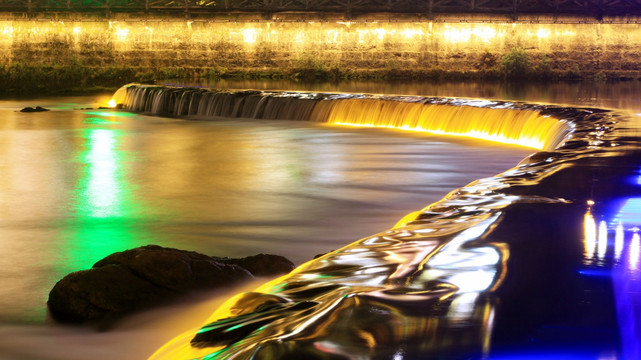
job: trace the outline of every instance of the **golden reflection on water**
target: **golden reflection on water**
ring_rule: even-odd
[[[256,332],[225,347],[214,343],[204,347],[192,346],[185,342],[190,334],[182,334],[157,351],[150,359],[175,358],[224,358],[232,354],[262,347],[256,341],[262,338],[278,339],[279,343],[303,343],[312,338],[314,348],[325,353],[347,356],[364,356],[369,353],[379,353],[387,348],[403,352],[402,342],[409,341],[429,353],[451,348],[466,349],[488,354],[494,316],[494,301],[491,292],[498,287],[504,277],[509,251],[505,244],[486,242],[477,245],[478,239],[488,236],[501,214],[498,213],[462,227],[453,223],[440,233],[420,235],[409,227],[386,232],[349,245],[302,265],[289,274],[276,279],[249,293],[240,294],[230,299],[207,319],[202,329],[191,332],[192,336],[214,332],[231,332],[265,322]],[[420,309],[433,307],[441,309],[437,314],[430,314]],[[309,302],[311,307],[301,311],[292,308]],[[270,308],[269,302],[282,303],[284,307]],[[305,296],[309,292],[319,295]]]
[[[588,207],[588,211],[586,213],[584,217],[584,230],[585,258],[590,260],[594,258],[596,243],[596,236],[597,232],[596,227],[596,223],[593,216],[591,212],[591,207]]]

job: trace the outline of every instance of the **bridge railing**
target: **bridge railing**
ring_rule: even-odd
[[[257,12],[269,15],[283,11],[306,12],[333,12],[344,13],[348,17],[357,14],[383,12],[425,14],[430,15],[440,13],[474,13],[507,14],[515,16],[522,14],[567,14],[600,17],[607,16],[641,16],[641,0],[0,0],[0,11],[25,13],[30,16],[38,13],[57,12],[101,12],[107,14],[129,12],[160,13],[166,12],[183,13],[188,16],[193,14],[229,12]]]

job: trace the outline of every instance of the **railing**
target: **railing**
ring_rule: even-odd
[[[31,16],[38,13],[59,12],[99,12],[107,14],[136,12],[153,13],[180,13],[188,15],[195,14],[229,12],[257,12],[269,15],[283,11],[306,12],[334,12],[343,13],[348,17],[357,14],[382,12],[424,14],[430,15],[438,13],[464,13],[509,14],[516,17],[521,14],[564,14],[590,16],[600,19],[604,16],[641,16],[641,0],[0,0],[0,11],[25,13]]]

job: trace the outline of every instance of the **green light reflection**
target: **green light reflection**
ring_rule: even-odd
[[[80,166],[80,175],[74,191],[74,217],[71,221],[70,234],[66,237],[68,242],[67,251],[68,265],[72,271],[89,268],[98,260],[112,253],[136,247],[145,235],[134,219],[136,212],[136,205],[132,195],[131,186],[124,171],[125,153],[120,144],[123,131],[108,129],[84,129],[82,135],[82,149],[76,159]]]
[[[116,111],[105,110],[103,111],[86,111],[85,114],[88,115],[98,116],[109,117],[135,117],[136,115],[137,114],[124,112]]]
[[[106,120],[101,118],[89,117],[83,121],[84,124],[97,125],[117,124],[117,122],[114,122],[110,120]]]

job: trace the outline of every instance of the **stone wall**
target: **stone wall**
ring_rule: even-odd
[[[607,19],[600,24],[591,19],[571,18],[530,18],[512,22],[504,18],[442,17],[431,21],[408,17],[394,20],[385,16],[345,21],[338,19],[316,18],[306,16],[293,16],[268,20],[253,17],[191,20],[136,16],[120,19],[25,19],[0,21],[0,60],[4,66],[67,66],[101,69],[112,67],[133,69],[129,76],[137,78],[171,76],[178,69],[197,76],[222,74],[289,75],[307,69],[335,70],[343,74],[382,75],[397,72],[417,75],[430,73],[479,74],[499,74],[502,57],[514,48],[524,48],[533,70],[583,77],[603,72],[610,77],[638,78],[641,74],[641,19]]]

